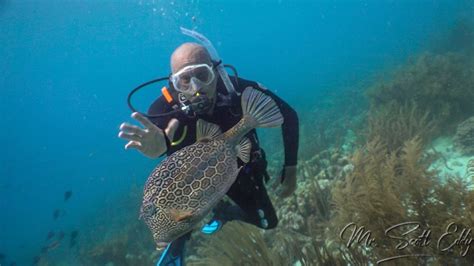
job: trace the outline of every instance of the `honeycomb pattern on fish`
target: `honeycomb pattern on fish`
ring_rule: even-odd
[[[196,122],[196,136],[197,142],[174,153],[164,160],[152,171],[145,185],[144,194],[140,215],[151,231],[159,250],[182,235],[192,230],[217,203],[225,194],[238,176],[239,169],[237,163],[237,157],[245,163],[249,162],[251,146],[250,139],[243,137],[255,127],[275,127],[281,125],[284,120],[278,107],[271,97],[248,86],[241,95],[241,102],[243,114],[239,122],[222,134],[218,126],[202,120]]]
[[[161,232],[173,235],[172,231],[180,232],[189,225],[185,222],[175,222],[167,210],[174,209],[184,211],[192,211],[195,218],[188,222],[191,223],[205,215],[216,202],[226,193],[233,181],[229,182],[228,177],[237,175],[238,169],[236,158],[237,154],[235,148],[228,144],[223,140],[212,140],[198,142],[184,148],[170,156],[167,160],[154,169],[145,185],[141,216],[145,218],[145,222],[154,232]],[[154,230],[152,229],[157,227],[170,229],[170,231]],[[153,235],[158,239],[163,236]]]

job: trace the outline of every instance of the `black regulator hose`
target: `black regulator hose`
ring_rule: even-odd
[[[150,115],[137,111],[133,106],[131,102],[131,99],[134,94],[135,93],[139,90],[151,84],[170,79],[167,77],[162,77],[164,78],[160,78],[149,81],[142,84],[133,89],[128,95],[127,100],[128,107],[133,111],[131,112],[137,112],[148,118],[156,118],[168,116],[174,114],[178,112],[180,112],[180,110],[174,110],[170,112],[159,114]]]
[[[137,112],[148,118],[158,118],[172,115],[179,112],[183,112],[179,109],[177,109],[166,113],[158,114],[151,115],[137,111],[133,106],[131,102],[131,99],[134,94],[139,90],[151,84],[159,82],[166,80],[169,80],[169,77],[163,77],[161,78],[156,78],[158,79],[151,80],[140,85],[135,88],[128,94],[127,101],[128,106],[131,110],[133,112]],[[234,72],[234,76],[236,84],[238,85],[238,74],[236,68],[231,65],[225,64],[224,63],[224,67],[228,67],[229,68]],[[221,61],[216,64],[218,64],[222,63],[222,61]]]

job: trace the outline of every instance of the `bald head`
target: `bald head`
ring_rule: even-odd
[[[182,68],[188,65],[199,64],[203,64],[203,63],[211,65],[211,59],[210,55],[206,49],[202,46],[196,43],[184,43],[176,49],[173,53],[171,57],[171,67],[172,73],[176,73],[178,71]]]

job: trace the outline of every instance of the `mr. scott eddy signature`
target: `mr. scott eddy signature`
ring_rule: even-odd
[[[427,247],[432,245],[432,240],[436,242],[433,243],[440,252],[451,252],[456,248],[460,248],[459,256],[464,257],[468,254],[473,238],[471,233],[472,229],[453,223],[449,224],[439,237],[432,239],[432,231],[428,228],[421,228],[421,222],[406,222],[394,225],[385,230],[384,234],[387,238],[395,240],[394,248],[397,250],[403,250],[409,247]],[[371,231],[366,230],[364,226],[360,226],[354,223],[349,223],[340,231],[340,238],[345,241],[348,248],[350,248],[355,244],[360,244],[366,247],[377,247],[377,240],[372,237]],[[428,254],[402,254],[397,256],[380,259],[377,264],[391,260],[409,257],[428,257],[433,256]]]

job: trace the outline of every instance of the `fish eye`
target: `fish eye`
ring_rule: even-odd
[[[158,208],[157,208],[152,204],[150,204],[143,207],[143,217],[150,217],[152,216],[157,212]]]

